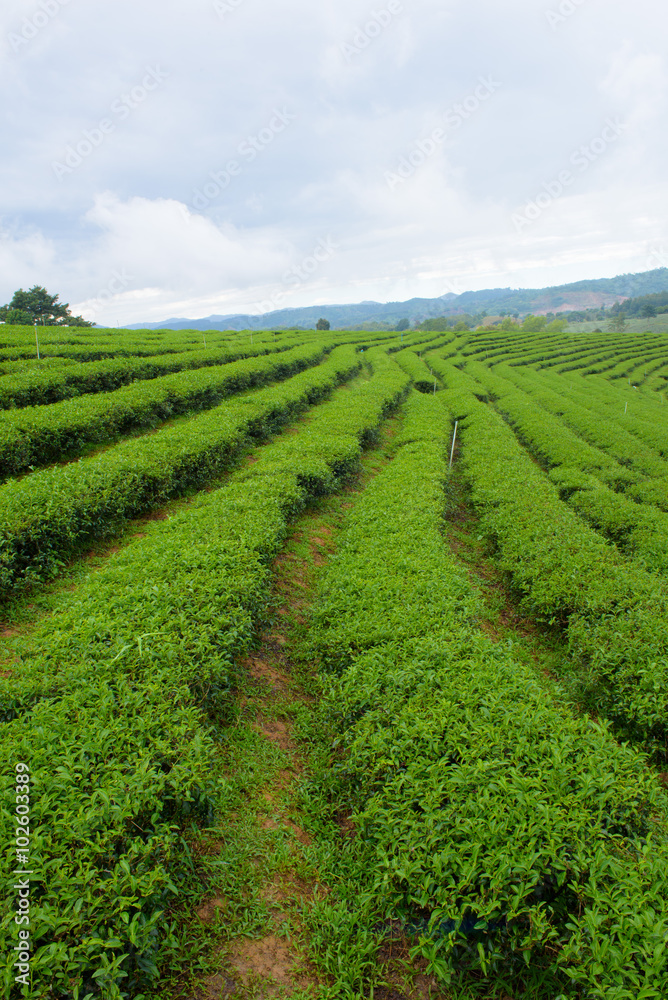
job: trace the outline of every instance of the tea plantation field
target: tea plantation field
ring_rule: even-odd
[[[133,331],[43,328],[38,359],[32,327],[0,330],[0,737],[5,776],[0,803],[4,836],[0,932],[4,997],[196,1000],[255,997],[471,1000],[666,1000],[668,984],[668,333],[428,332]]]

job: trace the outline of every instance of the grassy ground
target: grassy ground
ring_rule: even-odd
[[[626,332],[633,333],[657,333],[668,332],[668,313],[648,318],[627,318]],[[589,333],[599,330],[606,333],[609,328],[609,319],[578,323],[569,323],[565,328],[565,333]]]

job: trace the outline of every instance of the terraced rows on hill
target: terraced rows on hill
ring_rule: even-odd
[[[668,754],[668,359],[661,335],[530,333],[517,329],[446,333],[217,333],[132,331],[45,332],[37,361],[33,331],[6,327],[0,340],[0,591],[3,599],[1,739],[9,776],[30,770],[30,985],[26,993],[11,962],[3,971],[6,996],[89,998],[307,996],[489,997],[659,998],[668,995],[668,805],[663,774]],[[27,785],[5,784],[1,809],[11,840],[2,862],[7,886],[16,867],[17,805]],[[328,544],[302,554],[304,578],[284,580],[296,524]],[[4,954],[17,944],[16,900],[10,889],[0,910]],[[279,781],[286,753],[299,756],[299,780]],[[263,688],[252,665],[259,649],[274,687]],[[267,800],[284,819],[267,819]],[[300,885],[297,904],[285,887]]]

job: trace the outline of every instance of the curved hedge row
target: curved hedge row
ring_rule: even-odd
[[[623,466],[605,451],[585,441],[561,421],[558,416],[545,410],[540,404],[541,394],[530,391],[531,379],[527,376],[526,391],[518,387],[516,381],[503,377],[500,373],[505,367],[499,366],[491,370],[480,364],[470,362],[466,367],[466,373],[476,380],[494,398],[496,407],[518,433],[522,443],[528,444],[533,454],[547,467],[562,466],[573,467],[597,477],[602,481],[618,488],[638,481],[640,475]]]
[[[28,370],[0,376],[0,409],[50,404],[87,393],[109,392],[138,379],[153,379],[159,376],[185,370],[224,364],[228,362],[289,349],[296,345],[293,341],[281,341],[276,345],[248,344],[204,350],[192,350],[146,357],[116,357],[104,360],[66,365],[51,365],[45,368],[31,366]]]
[[[405,349],[394,355],[394,359],[401,368],[409,374],[414,385],[417,390],[424,393],[433,392],[437,384],[437,378],[428,364],[422,358],[418,357],[413,349]]]
[[[64,357],[81,362],[97,361],[107,358],[148,356],[181,352],[189,347],[196,350],[201,348],[206,336],[209,346],[219,348],[241,335],[234,331],[165,330],[145,330],[121,331],[115,328],[66,328],[55,326],[37,326],[37,336],[42,360]],[[4,325],[0,332],[0,359],[13,360],[30,360],[36,358],[35,330],[33,326],[24,327]],[[272,339],[272,334],[260,331],[255,335],[259,341]]]
[[[75,463],[46,469],[0,486],[0,594],[50,579],[84,540],[109,534],[125,519],[163,503],[187,489],[204,485],[221,473],[248,442],[270,432],[359,368],[360,362],[352,346],[336,348],[324,363],[275,387],[261,389],[249,396],[228,400],[209,411],[146,436],[126,440],[98,455],[84,458]],[[303,367],[293,359],[295,370]]]
[[[336,965],[342,925],[350,936],[345,946],[375,960],[370,950],[371,926],[380,946],[385,926],[418,939],[415,951],[427,961],[427,970],[446,984],[454,970],[468,964],[502,973],[509,963],[551,956],[554,973],[583,990],[582,995],[610,1000],[665,996],[668,985],[664,938],[668,924],[668,834],[664,823],[668,800],[640,754],[616,743],[604,726],[571,714],[554,700],[548,684],[515,659],[507,645],[495,644],[474,625],[480,600],[444,545],[440,532],[449,427],[437,400],[412,397],[405,432],[394,460],[370,483],[347,518],[336,556],[325,571],[312,622],[313,642],[310,649],[326,672],[322,727],[333,731],[329,760],[310,787],[315,809],[351,810],[356,835],[342,849],[339,828],[333,824],[331,849],[342,854],[332,867],[340,877],[310,918],[332,959],[331,971],[357,996],[363,984]]]
[[[500,566],[507,572],[532,613],[565,629],[574,660],[579,695],[596,710],[610,718],[626,732],[664,756],[668,751],[668,596],[663,581],[627,560],[582,521],[559,497],[558,491],[517,442],[512,431],[492,409],[475,398],[476,382],[453,368],[445,376],[447,391],[436,396],[460,422],[464,477],[470,485],[472,502],[481,516],[481,529],[495,542]]]
[[[197,409],[210,409],[232,394],[287,377],[321,359],[331,344],[320,341],[280,352],[195,370],[188,370],[125,386],[110,393],[97,393],[50,405],[0,412],[0,478],[12,476],[34,467],[76,455],[88,444],[102,442],[137,429],[154,427],[169,418]]]
[[[539,380],[560,395],[586,409],[593,416],[597,416],[600,422],[607,423],[612,422],[625,431],[628,452],[642,454],[658,455],[665,462],[668,457],[668,412],[659,398],[643,396],[634,389],[624,392],[623,388],[602,378],[570,378],[566,384],[560,384],[566,380],[548,376],[542,371]],[[524,384],[530,392],[535,381],[526,374]],[[654,468],[658,473],[658,479],[666,479],[665,469]],[[621,455],[619,460],[631,465],[628,455]],[[664,490],[664,504],[668,504],[668,491]]]
[[[668,512],[668,464],[663,453],[666,448],[668,429],[660,404],[632,398],[632,412],[628,413],[618,390],[598,379],[588,380],[589,390],[585,396],[560,386],[555,377],[532,372],[518,376],[513,370],[499,367],[491,377],[497,379],[499,370],[510,377],[514,384],[530,393],[532,405],[536,405],[535,401],[544,409],[558,417],[564,416],[584,439],[594,443],[609,464],[614,458],[619,471],[611,484],[616,487],[623,485],[627,493],[641,503],[654,505]],[[607,390],[608,405],[603,407],[601,382]],[[560,441],[569,432],[566,427],[558,432]],[[646,419],[638,420],[633,411],[643,414]],[[476,377],[482,377],[482,369],[475,369]]]
[[[610,457],[645,476],[668,477],[668,464],[656,450],[636,438],[617,421],[609,418],[603,421],[595,417],[595,403],[584,405],[570,399],[568,395],[549,387],[541,376],[532,374],[519,377],[519,386],[530,389],[532,399],[544,409],[558,416],[563,423],[590,444],[603,450]],[[503,378],[517,378],[517,372],[500,364],[494,372]],[[619,415],[623,417],[623,409]]]
[[[191,826],[214,823],[213,807],[224,805],[224,781],[215,774],[220,735],[212,726],[230,718],[237,659],[254,641],[257,620],[267,603],[271,561],[285,537],[288,523],[313,496],[334,490],[357,467],[363,441],[372,439],[382,418],[406,392],[408,378],[382,354],[368,353],[375,373],[314,410],[298,431],[260,449],[253,464],[234,473],[225,487],[203,495],[169,520],[148,525],[146,535],[121,550],[63,601],[57,614],[40,622],[29,636],[10,643],[21,664],[0,679],[5,724],[0,729],[0,745],[6,759],[31,761],[33,846],[38,862],[31,889],[33,997],[135,997],[155,981],[162,966],[183,962],[173,910],[193,888],[193,859],[184,838]],[[13,945],[12,913],[4,909],[0,933],[6,955]],[[13,789],[4,787],[0,798],[3,823],[13,812]],[[2,980],[8,997],[18,997],[11,967],[5,964]],[[333,363],[319,385],[320,396],[339,379]],[[6,851],[0,860],[3,880],[9,879],[12,862]]]
[[[521,443],[549,469],[549,479],[558,486],[561,497],[587,521],[613,541],[621,549],[639,560],[645,569],[665,573],[668,569],[668,515],[654,506],[638,502],[613,490],[627,487],[632,494],[644,493],[653,488],[660,488],[660,483],[638,482],[638,474],[620,465],[605,452],[584,442],[534,401],[541,393],[531,393],[532,380],[527,377],[525,393],[514,384],[476,363],[467,365],[467,372],[475,377],[494,395],[497,408],[516,432]]]
[[[35,359],[14,361],[0,361],[0,375],[20,373],[26,374],[30,371],[56,369],[78,364],[77,360],[61,357],[49,357],[39,360]]]

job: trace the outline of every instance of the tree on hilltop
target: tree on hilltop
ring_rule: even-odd
[[[63,325],[92,327],[93,323],[85,320],[80,316],[73,316],[67,303],[63,304],[58,302],[59,294],[51,295],[44,287],[36,285],[27,291],[20,289],[15,292],[10,303],[0,307],[0,320],[10,325],[30,325],[37,324],[46,326]]]
[[[537,316],[529,313],[523,320],[522,327],[523,331],[533,333],[542,332],[547,324],[547,320],[545,316]]]

